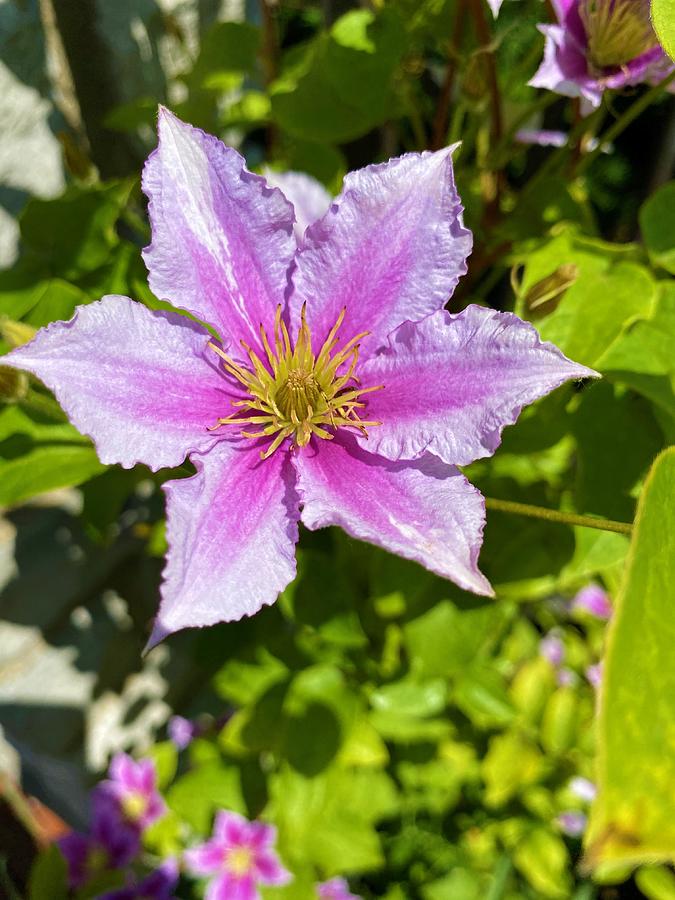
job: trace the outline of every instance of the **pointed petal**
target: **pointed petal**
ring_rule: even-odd
[[[288,270],[294,252],[293,209],[278,190],[269,188],[264,178],[249,172],[241,155],[214,137],[184,123],[162,107],[159,114],[159,144],[146,163],[143,174],[143,189],[148,197],[153,241],[143,252],[154,294],[190,311],[216,328],[224,342],[238,346],[240,338],[258,347],[260,322],[272,323],[277,305],[283,302]]]
[[[321,182],[305,173],[292,171],[280,172],[267,169],[264,173],[266,180],[270,186],[279,188],[287,199],[293,206],[295,211],[296,221],[294,228],[297,241],[301,241],[307,227],[311,225],[325,214],[329,208],[332,200],[331,196]]]
[[[477,564],[485,518],[483,498],[458,470],[429,455],[413,462],[391,462],[362,450],[351,436],[340,434],[332,441],[320,441],[317,447],[298,452],[293,458],[299,478],[303,523],[312,530],[331,525],[339,525],[349,534],[419,563],[463,588],[484,595],[492,595],[490,584],[479,570]]]
[[[187,870],[192,874],[199,876],[206,876],[221,871],[223,867],[226,853],[226,849],[222,843],[216,840],[212,840],[185,851],[184,855],[184,859]]]
[[[208,333],[200,326],[177,314],[153,312],[126,297],[108,296],[95,303],[78,307],[70,322],[55,322],[38,332],[34,340],[3,357],[8,364],[33,373],[52,389],[76,428],[92,437],[103,464],[119,463],[126,469],[141,461],[154,470],[181,464],[189,451],[206,449],[217,440],[207,429],[224,411],[231,412],[229,384],[217,369],[215,356],[207,349]]]
[[[368,441],[358,438],[365,450],[393,459],[414,459],[429,451],[451,465],[466,465],[477,459],[492,455],[500,443],[503,428],[515,422],[524,406],[543,396],[568,380],[598,376],[594,371],[570,361],[552,344],[541,341],[535,328],[514,315],[472,305],[456,316],[441,311],[417,323],[404,323],[391,337],[386,351],[366,361],[358,370],[362,384],[385,384],[384,389],[370,394],[364,417],[382,422],[381,426],[370,428]]]
[[[371,335],[362,341],[363,352],[371,353],[383,344],[387,335],[405,320],[417,320],[443,307],[465,270],[472,243],[471,233],[462,225],[462,206],[453,181],[452,147],[433,153],[411,154],[346,175],[342,193],[325,216],[308,230],[296,257],[290,312],[296,327],[303,302],[307,301],[307,318],[317,346],[321,344],[344,306],[348,307],[344,327],[345,339],[366,330]]]
[[[286,453],[279,451],[263,462],[259,459],[257,446],[248,440],[231,444],[223,439],[207,454],[192,458],[198,473],[190,479],[168,482],[163,486],[167,496],[167,539],[169,547],[162,589],[162,601],[149,646],[153,646],[169,634],[183,628],[236,620],[255,613],[263,606],[271,604],[295,576],[294,546],[297,541],[298,499],[295,491],[293,473]]]
[[[276,853],[270,850],[266,850],[256,854],[255,861],[255,872],[256,880],[265,885],[278,886],[286,885],[292,881],[292,874],[282,866]]]
[[[226,810],[221,810],[216,813],[213,832],[218,839],[229,845],[240,845],[246,843],[249,836],[251,824],[245,817],[237,813]]]

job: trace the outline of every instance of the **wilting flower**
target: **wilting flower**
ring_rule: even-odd
[[[556,822],[563,833],[571,837],[580,837],[583,833],[587,824],[587,818],[585,814],[577,811],[566,811],[556,816]]]
[[[596,584],[589,584],[577,593],[572,602],[573,609],[582,610],[598,618],[605,620],[609,619],[612,614],[612,606],[607,595],[606,591]]]
[[[551,663],[551,665],[557,668],[562,664],[565,654],[564,644],[559,635],[552,631],[547,634],[540,642],[539,647],[540,654]]]
[[[348,883],[345,879],[337,877],[318,885],[317,888],[318,897],[322,900],[362,900],[359,896],[350,892]]]
[[[242,816],[228,811],[219,811],[215,818],[213,837],[203,844],[185,853],[186,866],[193,875],[211,877],[205,900],[259,900],[258,885],[282,886],[290,882],[293,877],[282,866],[274,849],[276,830],[273,826],[256,821],[250,822]]]
[[[546,37],[544,58],[530,85],[545,88],[567,96],[584,98],[590,106],[598,106],[604,90],[660,80],[666,74],[670,66],[651,25],[649,0],[552,0],[559,24],[538,26]]]
[[[58,840],[58,846],[67,862],[69,887],[77,889],[88,883],[91,878],[105,870],[122,868],[135,858],[140,848],[139,832],[122,817],[118,805],[109,794],[98,787],[92,792],[92,813],[90,834],[73,832]]]
[[[453,180],[452,149],[408,155],[347,175],[342,193],[296,246],[293,208],[280,191],[248,171],[238,152],[161,109],[158,147],[146,164],[142,184],[149,197],[153,239],[145,254],[151,290],[216,328],[217,340],[200,324],[176,313],[154,312],[119,295],[79,308],[70,323],[53,323],[4,361],[35,374],[53,389],[75,425],[94,439],[101,461],[131,467],[141,460],[155,470],[181,464],[188,454],[197,471],[194,477],[166,482],[168,559],[151,646],[176,629],[239,619],[273,602],[295,575],[294,549],[300,519],[310,529],[339,524],[351,535],[418,562],[468,590],[490,596],[492,588],[477,566],[485,515],[483,499],[457,468],[496,451],[504,427],[514,422],[523,407],[570,379],[596,374],[570,361],[516,316],[474,306],[452,316],[443,307],[465,269],[471,242]]]
[[[157,789],[157,775],[154,764],[149,758],[136,761],[126,754],[120,753],[113,757],[109,770],[109,778],[100,783],[97,790],[117,803],[122,815],[127,822],[142,831],[165,813],[165,804]]]
[[[131,884],[127,887],[105,893],[99,896],[98,900],[173,900],[173,892],[178,882],[179,876],[179,868],[177,862],[172,859],[168,859],[146,877]]]

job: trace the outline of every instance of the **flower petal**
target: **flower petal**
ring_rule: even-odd
[[[184,859],[187,870],[192,874],[199,876],[207,876],[222,870],[224,863],[226,849],[221,842],[214,840],[206,842],[191,849],[186,850],[184,854]]]
[[[294,230],[299,243],[302,239],[306,229],[325,214],[331,205],[332,197],[321,182],[305,173],[293,171],[282,172],[266,169],[264,175],[269,185],[280,189],[286,198],[294,207],[296,219]]]
[[[233,875],[229,873],[225,873],[209,884],[205,896],[205,900],[260,900],[260,895],[257,889],[253,878],[247,875],[242,877]]]
[[[383,422],[369,430],[369,439],[359,437],[360,443],[369,451],[393,459],[413,459],[429,451],[451,465],[466,465],[476,459],[492,455],[500,443],[502,428],[515,422],[522,408],[570,379],[596,376],[595,371],[569,361],[554,345],[541,341],[535,328],[514,315],[472,305],[456,315],[441,311],[417,323],[405,323],[391,336],[385,352],[366,361],[358,372],[363,385],[385,384],[384,389],[370,394],[365,418]]]
[[[216,813],[213,832],[215,837],[229,846],[239,846],[248,842],[251,823],[243,816],[237,813],[226,810],[220,810]]]
[[[413,462],[391,462],[362,450],[350,435],[339,435],[332,441],[321,441],[318,446],[295,454],[293,458],[299,478],[303,523],[312,530],[337,524],[354,537],[373,543],[401,556],[417,561],[432,571],[457,583],[460,587],[485,595],[492,595],[490,584],[477,567],[485,518],[483,498],[458,470],[429,455]]]
[[[143,189],[150,201],[149,210],[152,227],[152,244],[143,251],[152,291],[158,296],[188,310],[217,329],[225,343],[234,343],[236,353],[240,339],[259,347],[259,323],[272,323],[276,306],[284,301],[288,269],[296,247],[293,235],[293,208],[278,190],[269,188],[264,178],[248,172],[243,158],[216,138],[184,123],[160,106],[158,147],[150,156],[143,171]]]
[[[282,866],[276,853],[270,850],[266,850],[256,854],[255,859],[255,872],[256,880],[265,885],[280,886],[288,884],[293,880],[291,874]]]
[[[103,464],[119,463],[127,469],[142,461],[154,470],[180,464],[190,450],[205,450],[217,440],[207,429],[225,411],[229,412],[232,392],[216,365],[218,359],[205,348],[210,335],[195,323],[177,314],[152,312],[140,304],[121,296],[108,296],[95,303],[78,307],[70,322],[55,322],[40,331],[31,342],[13,351],[4,358],[8,364],[32,372],[53,390],[75,427],[93,439]]]
[[[193,458],[198,473],[191,478],[167,483],[163,486],[167,496],[167,539],[169,546],[162,590],[162,601],[149,646],[153,646],[169,634],[183,628],[236,620],[255,613],[263,606],[271,604],[295,576],[294,546],[297,540],[298,499],[294,487],[293,471],[284,452],[280,450],[265,461],[260,460],[257,447],[250,441],[232,443],[222,440],[206,455]]]
[[[362,341],[362,356],[375,351],[393,329],[408,319],[417,320],[443,307],[466,268],[466,259],[472,247],[471,233],[462,225],[462,205],[455,187],[451,156],[453,147],[433,153],[413,153],[346,175],[342,191],[325,216],[306,231],[304,243],[296,255],[296,267],[292,277],[291,316],[297,328],[302,303],[307,302],[307,319],[319,348],[343,307],[347,307],[343,334],[348,338],[366,330],[371,335]]]

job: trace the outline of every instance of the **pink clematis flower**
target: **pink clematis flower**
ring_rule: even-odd
[[[413,560],[470,591],[491,596],[492,588],[477,566],[485,515],[483,498],[457,468],[496,451],[504,427],[515,421],[522,407],[569,380],[595,375],[540,339],[533,327],[511,314],[473,306],[454,316],[443,308],[465,270],[472,243],[453,180],[452,149],[408,155],[347,175],[342,192],[323,217],[308,228],[299,247],[293,232],[294,209],[281,192],[250,172],[238,152],[160,109],[159,146],[146,163],[142,184],[150,200],[153,241],[144,254],[152,290],[216,328],[218,341],[202,325],[177,314],[154,312],[124,297],[112,296],[78,309],[71,322],[51,324],[4,361],[39,376],[54,391],[76,427],[93,438],[102,462],[131,467],[141,460],[153,469],[180,465],[188,455],[197,471],[194,477],[166,482],[168,555],[160,609],[149,645],[182,628],[238,619],[272,603],[294,577],[298,520],[311,530],[337,524],[356,537]]]
[[[587,108],[599,106],[603,91],[646,82],[654,83],[664,77],[671,67],[651,25],[649,0],[552,0],[559,24],[538,26],[546,38],[544,58],[538,71],[530,82],[532,86],[545,88],[567,96],[584,98]]]
[[[113,757],[109,770],[109,778],[101,782],[97,789],[116,802],[125,820],[141,831],[163,816],[167,807],[157,789],[157,775],[154,764],[149,758],[136,761],[126,754],[120,753]]]
[[[318,897],[322,900],[362,900],[359,896],[350,892],[348,883],[345,879],[337,877],[323,883],[317,886]]]
[[[286,198],[294,206],[295,216],[294,231],[299,244],[302,240],[307,228],[327,213],[332,201],[331,196],[323,185],[317,180],[306,173],[292,171],[282,172],[266,169],[264,175],[269,185],[279,188]]]
[[[211,877],[204,900],[260,900],[258,885],[281,886],[289,883],[293,877],[282,866],[273,848],[276,840],[276,828],[256,821],[250,822],[242,816],[228,811],[221,811],[216,814],[213,836],[209,841],[185,853],[185,860],[188,871],[195,875]]]

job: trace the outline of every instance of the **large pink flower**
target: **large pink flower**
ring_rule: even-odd
[[[198,472],[193,477],[166,483],[168,555],[160,607],[151,644],[179,629],[238,619],[271,603],[295,575],[294,547],[300,518],[310,530],[338,524],[350,534],[418,562],[468,590],[487,595],[493,591],[477,565],[484,522],[484,501],[457,468],[496,451],[503,427],[515,421],[522,407],[566,381],[595,374],[572,362],[516,316],[474,306],[452,316],[443,307],[465,270],[472,243],[453,180],[452,149],[405,156],[347,175],[342,193],[296,245],[293,208],[281,192],[247,170],[239,153],[161,109],[158,148],[147,161],[142,185],[149,197],[153,239],[145,254],[152,291],[214,327],[220,338],[215,341],[203,325],[176,314],[154,312],[126,298],[112,295],[78,310],[71,322],[51,324],[5,360],[40,377],[55,393],[75,425],[94,439],[101,461],[129,467],[142,461],[153,469],[179,465],[188,455]]]
[[[274,849],[276,830],[273,826],[256,821],[252,822],[233,812],[221,811],[216,814],[213,835],[209,841],[185,853],[186,868],[193,874],[210,878],[204,900],[260,900],[258,885],[282,886],[290,882],[293,876],[281,865]]]
[[[656,82],[672,68],[659,43],[650,21],[650,0],[551,0],[559,24],[538,26],[546,38],[544,58],[536,74],[530,82],[532,86],[546,88],[566,96],[584,98],[587,107],[597,107],[605,89],[616,89],[645,82]]]

